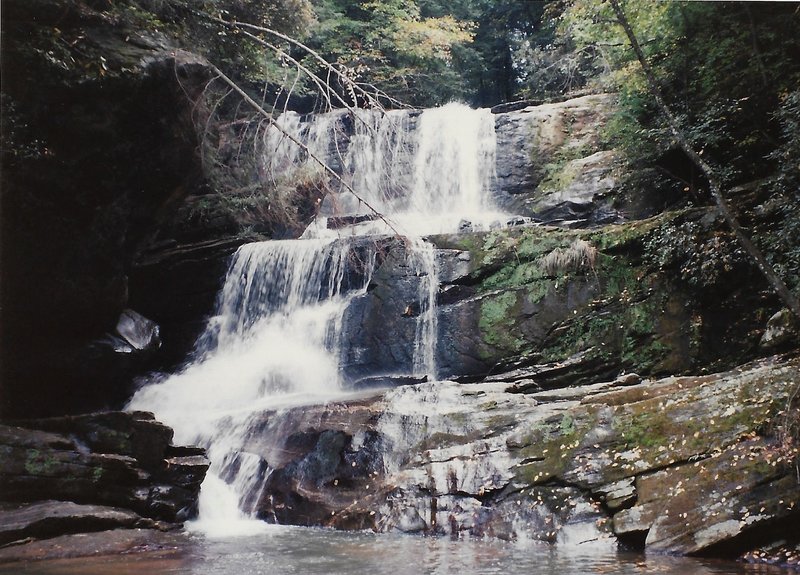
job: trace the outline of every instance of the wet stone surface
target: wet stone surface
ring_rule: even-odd
[[[527,538],[559,543],[590,542],[615,547],[618,541],[667,553],[735,555],[765,543],[762,538],[798,527],[800,496],[792,462],[797,449],[780,444],[771,428],[800,374],[798,359],[773,358],[715,375],[632,382],[632,377],[588,386],[525,394],[506,392],[507,383],[462,384],[439,382],[402,387],[350,405],[345,403],[263,416],[293,433],[289,437],[304,437],[288,456],[278,446],[252,443],[248,446],[276,467],[261,496],[261,516],[291,523],[467,537]]]

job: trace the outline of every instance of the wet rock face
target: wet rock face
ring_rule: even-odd
[[[158,319],[162,343],[157,356],[162,369],[180,365],[191,351],[197,339],[203,332],[207,319],[213,312],[218,292],[222,287],[231,256],[245,240],[241,238],[230,238],[195,244],[173,244],[149,251],[140,255],[130,274],[131,297],[129,303],[146,316]]]
[[[703,268],[718,270],[706,279],[684,263],[664,258],[672,240],[682,241],[671,230],[685,227],[699,231],[692,241],[696,246],[727,233],[708,210],[698,209],[587,231],[568,231],[547,227],[528,226],[485,233],[432,237],[438,248],[469,253],[469,273],[440,288],[440,348],[446,350],[457,345],[469,352],[460,355],[474,357],[492,365],[492,373],[534,364],[553,364],[580,359],[563,382],[579,383],[628,371],[643,374],[689,373],[698,368],[724,369],[759,355],[758,342],[764,326],[758,319],[773,312],[775,303],[760,291],[761,280],[754,267],[740,266],[734,275],[715,259],[703,258]],[[454,375],[459,373],[457,362],[452,362]],[[532,371],[527,378],[537,379]]]
[[[181,532],[173,531],[165,532],[149,528],[117,528],[107,531],[74,533],[30,541],[23,545],[10,545],[0,548],[0,563],[8,563],[49,559],[76,558],[80,557],[122,555],[152,551],[165,555],[179,556],[181,548],[187,544],[187,535]],[[76,513],[95,513],[81,507]]]
[[[104,525],[117,522],[122,526],[155,526],[157,521],[181,522],[195,515],[199,490],[209,464],[202,449],[177,447],[171,444],[172,430],[154,420],[152,414],[112,412],[80,416],[22,421],[16,426],[0,425],[0,498],[7,502],[70,501],[81,506],[58,507],[57,513],[74,519],[64,519],[66,525]],[[21,516],[10,514],[22,522],[24,514],[43,515],[29,507],[19,507]],[[45,526],[41,528],[49,532],[58,526]],[[97,506],[118,508],[107,512]],[[26,523],[36,523],[35,517]]]
[[[479,384],[427,383],[399,388],[367,400],[264,415],[270,427],[284,431],[282,446],[276,436],[255,431],[245,450],[258,454],[275,469],[261,492],[259,515],[270,521],[351,529],[508,538],[526,538],[562,544],[614,546],[619,542],[667,553],[737,556],[747,551],[786,546],[786,535],[800,533],[800,493],[795,475],[796,440],[781,435],[780,427],[786,403],[800,379],[800,361],[776,357],[721,374],[651,380],[629,377],[582,386],[520,394],[508,390],[515,376]]]
[[[277,413],[267,413],[253,424],[242,451],[259,456],[272,470],[259,489],[258,500],[253,502],[258,516],[272,522],[312,526],[335,524],[348,529],[372,528],[375,514],[369,509],[351,507],[353,502],[365,494],[365,485],[379,490],[378,477],[382,474],[384,449],[381,436],[373,429],[380,415],[380,404],[370,400],[356,400],[351,402],[314,406]]]
[[[616,377],[620,373],[656,374],[687,373],[700,368],[723,369],[757,356],[763,314],[771,312],[772,301],[763,297],[755,268],[742,267],[736,275],[753,279],[744,283],[723,272],[708,282],[680,276],[678,265],[662,263],[662,241],[678,226],[690,226],[701,231],[696,243],[727,233],[708,210],[700,209],[592,230],[571,230],[526,224],[496,231],[432,236],[436,264],[435,353],[437,377],[472,381],[516,368],[518,387],[546,389]],[[411,375],[418,342],[421,298],[428,275],[407,262],[408,250],[401,241],[389,242],[365,294],[357,298],[345,313],[342,336],[344,375],[358,387],[374,387],[383,377],[387,386],[406,383],[395,377]],[[715,261],[703,265],[713,269]]]
[[[496,366],[545,344],[554,327],[585,311],[592,300],[601,297],[603,286],[584,270],[562,281],[539,270],[537,260],[567,238],[544,240],[530,257],[530,283],[487,280],[487,276],[501,275],[520,262],[520,256],[513,251],[515,245],[528,241],[532,245],[545,236],[536,227],[485,234],[464,234],[433,239],[436,265],[435,352],[436,376],[440,378],[481,376],[491,372]],[[414,373],[414,359],[420,344],[420,322],[424,321],[420,309],[426,302],[421,299],[430,271],[415,267],[408,248],[400,241],[386,243],[386,253],[374,273],[366,294],[355,299],[345,313],[343,324],[343,372],[347,381],[357,388],[374,386],[382,381],[389,387],[409,383],[408,376]],[[602,366],[596,363],[585,375],[612,372],[620,367],[611,361]],[[482,250],[489,245],[500,253],[495,254]]]
[[[521,110],[496,114],[497,154],[495,202],[509,212],[533,216],[541,222],[577,227],[619,222],[625,218],[619,208],[623,202],[617,201],[614,206],[613,196],[618,184],[613,170],[618,167],[618,158],[612,150],[603,148],[601,141],[602,126],[608,121],[614,106],[615,95],[591,95],[561,102],[529,106]]]
[[[421,282],[427,279],[409,260],[409,251],[401,240],[384,243],[385,255],[381,257],[378,267],[374,273],[366,294],[355,299],[346,311],[343,323],[343,340],[347,346],[343,354],[343,372],[347,380],[359,386],[359,381],[379,376],[399,374],[412,374],[414,365],[414,352],[419,316]]]

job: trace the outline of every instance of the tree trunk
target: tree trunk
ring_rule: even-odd
[[[723,194],[719,183],[711,167],[693,148],[685,136],[677,120],[663,98],[654,74],[630,25],[618,0],[608,0],[620,24],[624,30],[639,61],[647,81],[651,93],[660,111],[667,121],[673,136],[681,148],[696,165],[707,179],[710,191],[718,209],[734,233],[739,242],[783,302],[796,316],[800,319],[800,301],[790,290],[763,255],[746,234],[732,212]]]

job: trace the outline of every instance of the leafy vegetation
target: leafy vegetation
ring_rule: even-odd
[[[276,30],[289,35],[302,38],[315,20],[313,9],[308,0],[281,0],[266,2],[259,0],[122,0],[115,9],[133,11],[148,15],[152,22],[160,24],[161,29],[173,35],[188,48],[205,55],[239,80],[254,82],[282,83],[286,78],[286,63],[272,55],[237,31],[224,28],[203,15],[231,21],[239,21]]]
[[[437,100],[437,88],[442,88],[443,82],[435,78],[450,76],[453,45],[470,42],[472,38],[472,22],[458,20],[450,14],[435,17],[424,15],[419,5],[415,1],[403,0],[354,2],[350,0],[318,0],[316,7],[320,18],[309,43],[329,61],[348,69],[355,79],[374,85],[402,100],[416,103]],[[451,94],[442,94],[445,100]]]
[[[732,281],[736,276],[746,272],[748,262],[743,251],[730,235],[719,231],[712,233],[705,229],[702,222],[689,221],[678,224],[670,222],[655,230],[645,241],[645,260],[660,269],[677,271],[680,277],[689,284],[697,286],[720,284],[725,280]]]
[[[519,95],[522,77],[538,66],[521,68],[516,56],[551,41],[556,31],[548,19],[547,7],[557,3],[472,0],[445,2],[438,0],[393,0],[386,2],[363,0],[313,0],[318,22],[312,29],[309,43],[329,60],[350,70],[357,80],[372,84],[412,105],[427,106],[458,99],[485,106],[511,100]]]
[[[655,72],[668,104],[678,117],[690,143],[712,163],[726,186],[775,173],[777,157],[786,157],[788,140],[781,137],[797,120],[797,110],[790,102],[800,80],[800,22],[796,3],[770,3],[757,8],[746,3],[674,2],[646,2],[629,0],[621,4]],[[579,49],[594,47],[595,69],[607,71],[592,78],[593,88],[620,91],[621,109],[609,135],[615,144],[621,145],[635,164],[659,164],[662,176],[689,192],[702,194],[702,187],[691,167],[673,154],[674,143],[648,94],[644,78],[620,26],[616,23],[609,5],[598,0],[575,0],[565,11],[558,31],[571,38]]]

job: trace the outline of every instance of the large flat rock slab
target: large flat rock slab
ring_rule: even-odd
[[[71,502],[50,500],[33,503],[16,504],[0,503],[0,545],[31,538],[44,539],[63,534],[100,531],[119,528],[131,528],[135,527],[152,528],[156,523],[152,520],[144,518],[130,510],[97,505],[82,505]]]
[[[138,553],[147,553],[150,558],[179,560],[182,548],[186,547],[188,539],[186,535],[180,532],[163,532],[150,529],[115,529],[101,532],[62,535],[51,539],[34,541],[23,545],[12,545],[0,548],[0,574],[16,575],[19,571],[15,563],[55,559],[80,559],[80,566],[87,567],[94,557],[101,561],[104,556]],[[100,564],[93,572],[106,573]],[[164,565],[158,564],[153,572],[159,572],[158,568]]]

